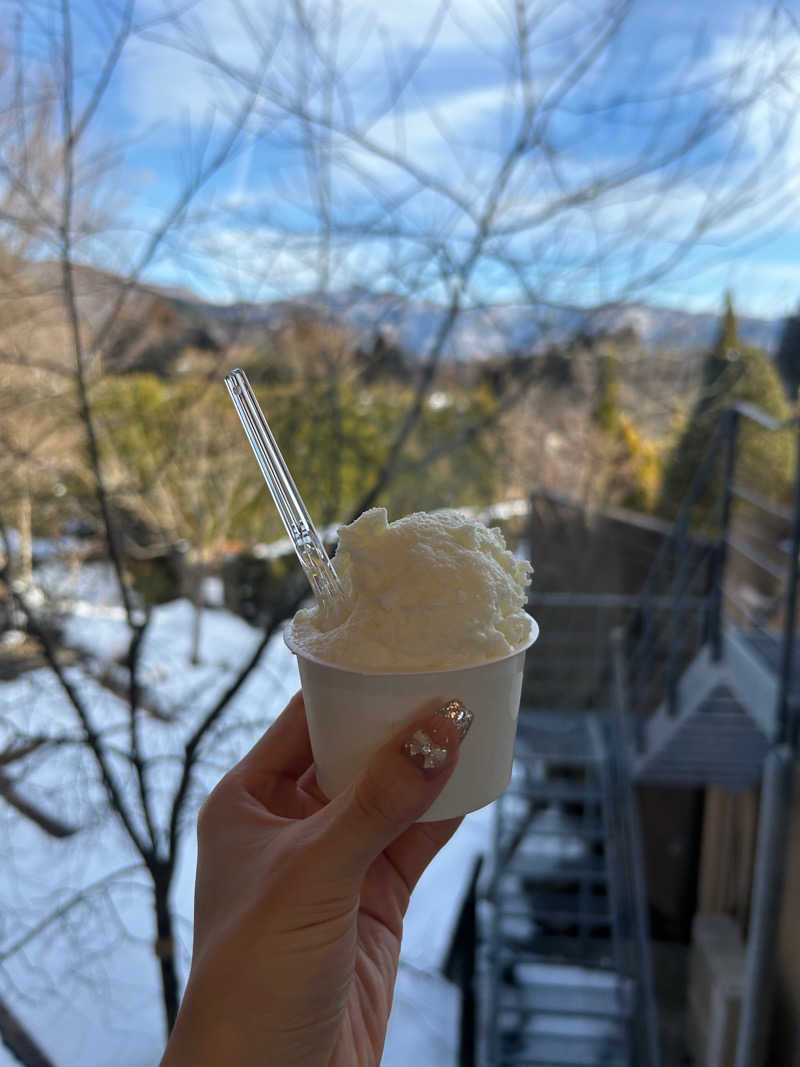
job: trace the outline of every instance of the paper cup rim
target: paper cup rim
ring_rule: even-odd
[[[366,677],[412,677],[478,670],[493,664],[500,663],[524,652],[533,645],[539,636],[540,630],[537,622],[531,615],[525,613],[531,624],[530,634],[524,643],[512,651],[477,664],[470,664],[462,666],[416,670],[402,670],[384,671],[366,670],[343,666],[319,658],[305,651],[291,637],[292,621],[285,627],[283,633],[284,642],[291,652],[301,659],[335,671]]]

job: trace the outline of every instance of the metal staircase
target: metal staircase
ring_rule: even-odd
[[[641,867],[632,826],[628,823],[623,767],[612,752],[617,743],[612,718],[603,713],[559,712],[523,712],[519,729],[516,768],[510,788],[497,805],[494,848],[481,909],[484,943],[478,972],[483,992],[483,1046],[478,1062],[496,1067],[601,1067],[627,1067],[658,1063],[639,1054],[655,1044],[645,1032],[651,1026],[655,1037],[655,1015],[650,984],[643,895],[631,891],[630,865]]]
[[[800,544],[800,477],[792,510],[737,482],[737,459],[742,423],[773,432],[795,431],[800,457],[800,419],[782,424],[746,404],[725,417],[639,597],[563,595],[537,598],[550,610],[584,611],[581,625],[545,626],[526,675],[513,783],[497,805],[493,856],[473,898],[472,930],[478,951],[463,983],[476,1007],[477,1023],[462,1043],[463,1067],[659,1067],[660,1058],[634,780],[691,786],[718,783],[735,789],[764,779],[749,947],[747,989],[739,1038],[737,1067],[754,1067],[762,1050],[782,867],[780,851],[800,725],[800,672],[795,623]],[[546,672],[536,678],[537,659]]]

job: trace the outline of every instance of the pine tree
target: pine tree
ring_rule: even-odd
[[[713,402],[714,389],[720,381],[731,361],[735,360],[740,347],[735,313],[731,294],[728,290],[725,295],[725,306],[716,341],[705,359],[703,371],[703,393],[700,399],[701,405]]]
[[[738,342],[735,315],[731,299],[729,293],[718,336],[704,363],[702,388],[689,421],[670,457],[665,475],[659,510],[670,519],[676,515],[709,448],[715,432],[726,411],[738,403],[749,402],[779,419],[787,419],[789,411],[779,375],[770,359],[759,349]],[[743,419],[739,438],[737,480],[777,498],[785,497],[790,487],[793,456],[790,433],[767,431]],[[712,515],[719,491],[718,477],[706,495],[703,510],[707,516]]]

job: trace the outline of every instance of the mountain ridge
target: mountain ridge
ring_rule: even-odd
[[[581,332],[591,335],[633,330],[646,349],[671,348],[693,352],[710,346],[719,327],[719,315],[711,312],[691,312],[638,302],[595,308],[510,304],[462,309],[445,347],[445,358],[456,360],[480,359],[503,353],[540,352],[550,345],[563,343]],[[161,294],[167,298],[219,319],[275,327],[303,312],[347,327],[361,344],[371,344],[379,334],[408,353],[424,356],[448,310],[432,301],[414,300],[397,294],[348,289],[325,294],[309,293],[286,299],[262,303],[213,304],[198,298]],[[737,320],[741,342],[758,346],[772,354],[776,349],[783,320],[740,315]],[[160,292],[160,287],[149,286],[153,292]]]
[[[444,358],[453,361],[475,361],[503,354],[534,355],[583,333],[592,336],[632,330],[645,349],[694,352],[709,348],[717,332],[720,316],[712,312],[692,312],[639,302],[591,308],[565,305],[503,304],[462,309],[453,325],[444,348]],[[215,303],[185,288],[142,281],[128,287],[140,298],[162,301],[181,318],[214,326],[221,332],[279,328],[304,315],[346,327],[358,344],[369,348],[379,337],[413,357],[425,357],[449,309],[432,301],[355,287],[324,293],[310,292],[272,301]],[[125,280],[87,265],[76,266],[80,303],[95,315],[109,302],[111,293],[125,284]],[[736,318],[741,341],[775,353],[783,320],[742,315]],[[60,267],[51,260],[27,265],[30,274],[46,285],[59,285]]]

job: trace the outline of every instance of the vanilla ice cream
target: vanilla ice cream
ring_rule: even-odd
[[[306,654],[327,663],[365,673],[431,671],[477,665],[511,654],[531,640],[533,622],[525,612],[527,586],[533,569],[529,563],[515,558],[505,545],[502,533],[456,512],[416,513],[389,524],[386,508],[374,508],[339,530],[339,542],[334,563],[348,597],[347,611],[331,626],[315,607],[297,612],[288,635],[290,643]]]

